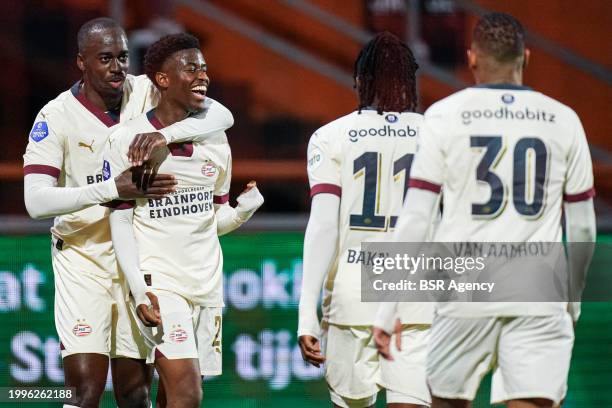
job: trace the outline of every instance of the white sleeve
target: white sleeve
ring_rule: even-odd
[[[24,175],[33,174],[45,174],[59,178],[64,166],[65,142],[65,137],[63,127],[63,121],[59,119],[62,115],[54,109],[48,109],[45,107],[38,114],[29,135],[28,143],[23,157],[24,163]]]
[[[224,131],[233,126],[234,121],[233,116],[230,111],[217,101],[211,100],[211,105],[203,111],[158,131],[163,135],[168,144],[173,143],[186,142],[190,141],[195,142],[204,142],[211,136],[218,132]]]
[[[224,167],[219,169],[220,173],[215,183],[213,200],[214,204],[221,205],[227,203],[229,200],[229,194],[231,185],[232,167],[232,160],[231,151],[227,154],[227,159]]]
[[[425,242],[427,239],[427,235],[435,216],[439,197],[440,195],[427,189],[416,188],[412,187],[408,189],[402,210],[400,214],[394,231],[392,241],[397,242]]]
[[[413,188],[409,188],[406,197],[403,208],[396,225],[392,240],[394,242],[425,242],[435,216],[438,202],[439,195],[427,189]],[[397,310],[397,302],[383,302],[379,307],[375,322],[375,326],[380,328],[390,334],[393,332]]]
[[[264,199],[256,186],[246,193],[240,195],[237,199],[238,205],[234,208],[229,205],[228,201],[223,204],[215,204],[215,214],[217,218],[217,233],[219,236],[224,235],[238,228],[252,217],[255,212],[263,203]]]
[[[374,324],[374,326],[379,328],[389,334],[392,334],[394,330],[395,320],[397,313],[397,302],[382,302],[379,307],[377,313]]]
[[[572,143],[569,147],[566,180],[564,188],[564,202],[576,202],[592,198],[595,194],[592,162],[589,149],[588,144],[584,130],[578,117],[574,112],[574,139]]]
[[[26,208],[30,216],[35,219],[47,218],[78,211],[93,205],[105,203],[119,198],[114,179],[110,179],[100,183],[79,187],[57,187],[57,179],[51,175],[33,173],[25,175],[24,180],[24,199]]]
[[[312,200],[310,216],[305,235],[303,259],[303,273],[299,309],[298,336],[309,335],[318,338],[322,335],[317,314],[317,307],[324,280],[334,259],[337,250],[340,199],[337,195],[324,193],[315,195]]]
[[[579,298],[585,286],[586,275],[592,258],[596,236],[596,222],[594,208],[592,199],[564,204],[564,212],[566,228],[566,234],[568,245],[568,255],[570,279],[570,296],[573,298]],[[575,323],[580,315],[580,302],[569,302],[568,309]],[[577,244],[572,245],[572,243],[581,243]],[[586,244],[593,243],[593,245]]]
[[[51,217],[81,210],[89,206],[114,199],[117,195],[117,190],[113,179],[103,183],[77,187],[68,187],[58,186],[58,179],[62,179],[61,175],[64,163],[65,140],[61,117],[62,113],[52,106],[47,106],[40,111],[30,132],[28,144],[24,156],[24,199],[27,210],[31,217],[38,219]]]
[[[334,152],[334,146],[327,132],[319,130],[311,136],[308,146],[307,155],[307,170],[312,197],[319,193],[329,193],[341,196],[341,170],[339,159]]]
[[[446,176],[446,171],[444,145],[445,137],[448,131],[447,126],[448,119],[441,113],[436,110],[428,110],[425,114],[425,121],[418,142],[418,150],[413,162],[410,174],[409,187],[429,190],[435,193],[439,193],[442,185]]]
[[[145,304],[149,306],[150,302],[146,294],[147,290],[144,279],[139,267],[139,260],[138,251],[133,231],[132,223],[133,219],[133,209],[127,210],[112,210],[109,219],[113,245],[118,263],[126,278],[131,292],[134,297],[136,305]]]

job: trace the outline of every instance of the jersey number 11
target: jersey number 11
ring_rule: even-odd
[[[361,214],[350,214],[349,227],[356,230],[386,231],[389,227],[393,229],[397,221],[397,216],[393,216],[377,215],[379,200],[380,176],[381,175],[380,166],[382,159],[382,155],[377,152],[365,152],[354,160],[353,173],[357,175],[363,168],[365,177],[363,202]],[[411,165],[415,154],[408,153],[396,160],[393,164],[393,176],[395,177],[405,170],[404,185],[402,199],[404,199],[407,191]]]

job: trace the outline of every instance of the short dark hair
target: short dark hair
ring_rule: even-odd
[[[418,65],[410,48],[394,35],[388,32],[383,32],[378,34],[366,44],[357,57],[354,67],[354,78],[358,84],[359,103],[358,110],[375,104],[379,114],[385,111],[399,112],[416,110],[417,105],[416,76]]]
[[[85,50],[87,43],[94,32],[99,32],[107,29],[116,28],[120,30],[125,34],[124,30],[118,22],[110,18],[106,17],[101,17],[90,20],[86,22],[80,27],[78,31],[77,38],[78,52],[81,53]]]
[[[155,74],[161,70],[165,61],[176,52],[187,49],[200,48],[200,44],[198,39],[192,35],[185,33],[166,35],[154,43],[147,49],[144,59],[144,67],[145,73],[154,84],[156,84],[155,78]]]
[[[476,25],[473,31],[473,43],[481,50],[492,57],[499,62],[504,63],[511,62],[523,56],[525,47],[524,40],[525,35],[524,28],[518,20],[512,16],[504,13],[493,12],[482,15]]]

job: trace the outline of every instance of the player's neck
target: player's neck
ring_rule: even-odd
[[[186,111],[184,107],[180,106],[172,101],[162,98],[159,103],[155,109],[155,117],[165,126],[169,126],[176,122],[180,121],[184,119],[188,116],[189,112]]]
[[[500,84],[523,85],[522,71],[516,70],[507,70],[509,71],[487,72],[475,72],[474,74],[475,80],[477,85],[486,84]]]
[[[81,85],[79,92],[84,95],[87,99],[97,107],[103,111],[115,111],[121,106],[121,102],[123,93],[119,93],[115,95],[102,96],[94,89],[85,82],[84,81]]]

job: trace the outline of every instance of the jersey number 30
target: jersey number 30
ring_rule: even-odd
[[[397,216],[391,216],[377,215],[378,209],[377,208],[380,184],[380,164],[382,160],[380,152],[365,152],[354,160],[354,174],[358,174],[363,169],[365,177],[364,186],[364,192],[362,210],[362,214],[351,214],[349,223],[350,229],[380,231],[386,231],[389,224],[392,229],[397,221]],[[405,198],[408,185],[410,170],[414,155],[412,154],[405,154],[393,163],[393,173],[394,177],[405,171],[403,195],[401,197]]]
[[[532,137],[523,137],[516,143],[513,154],[512,200],[516,211],[521,215],[527,218],[534,219],[540,216],[544,207],[546,182],[548,165],[548,152],[546,146],[542,140]],[[489,219],[497,217],[504,211],[507,201],[507,186],[493,170],[497,165],[504,154],[502,136],[470,136],[470,147],[475,148],[486,149],[482,158],[476,169],[476,178],[478,182],[488,184],[491,191],[490,199],[485,203],[479,204],[473,203],[471,207],[473,217],[477,219]]]

